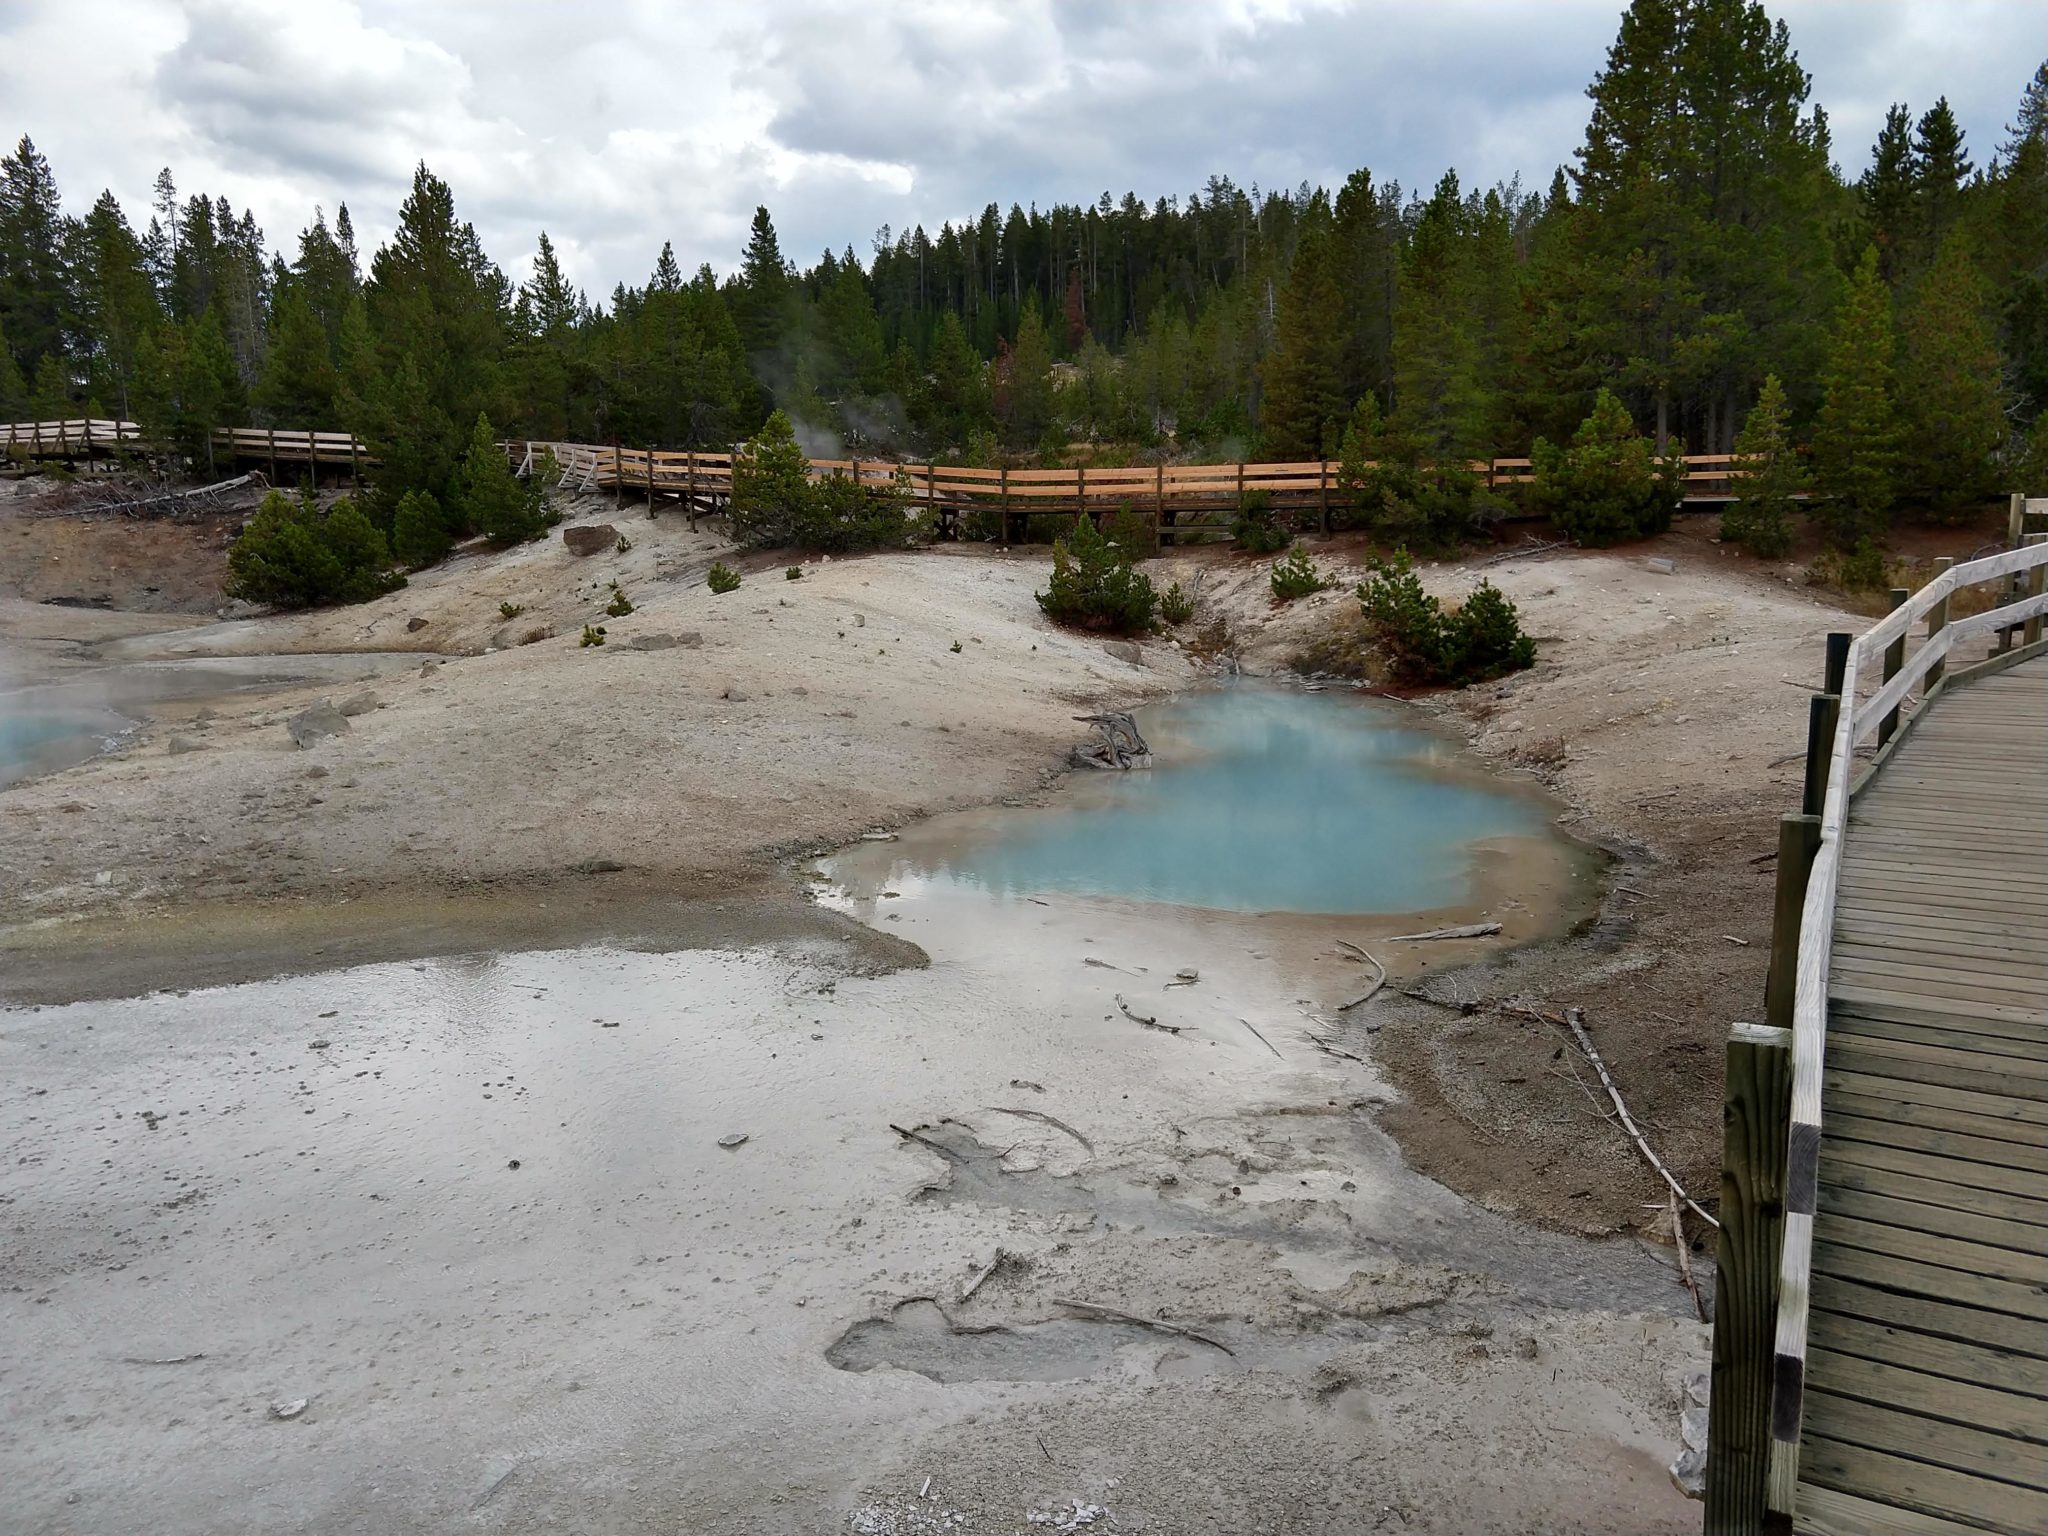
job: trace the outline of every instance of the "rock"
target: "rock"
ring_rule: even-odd
[[[422,678],[431,677],[443,664],[438,660],[430,660],[422,663],[418,675]]]
[[[1132,665],[1143,665],[1143,650],[1137,643],[1128,641],[1112,641],[1105,644],[1105,651],[1113,658],[1124,661]]]
[[[366,690],[357,693],[344,700],[338,707],[341,714],[348,717],[356,717],[370,712],[379,706],[379,701],[373,693]]]
[[[629,643],[631,648],[642,651],[659,651],[677,647],[681,643],[674,634],[663,632],[635,636]]]
[[[202,743],[191,737],[182,735],[173,735],[167,743],[167,750],[172,756],[202,750]]]
[[[684,631],[675,636],[678,646],[685,648],[701,648],[705,642],[701,632],[691,631]]]
[[[564,544],[572,555],[583,557],[599,554],[616,547],[619,537],[618,529],[609,524],[565,527],[562,531]]]
[[[729,687],[723,691],[720,698],[732,702],[748,702],[751,696],[742,690]]]
[[[273,1402],[270,1406],[270,1413],[273,1418],[282,1421],[294,1420],[303,1414],[309,1405],[309,1399],[302,1398],[287,1401]]]
[[[330,770],[321,765],[314,765],[307,770],[304,776],[309,779],[318,779],[328,777]]]
[[[1648,569],[1665,574],[1674,574],[1676,569],[1676,563],[1673,559],[1662,557],[1651,557],[1646,559],[1645,564]]]
[[[329,701],[324,701],[286,721],[286,728],[294,744],[303,749],[324,738],[350,732],[351,728],[346,716]]]
[[[414,633],[428,626],[430,620],[419,616],[408,617],[406,628],[409,633]]]
[[[735,1149],[750,1140],[748,1133],[730,1133],[718,1138],[718,1145],[722,1148],[729,1149]]]

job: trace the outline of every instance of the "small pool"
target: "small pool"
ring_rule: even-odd
[[[133,723],[110,711],[77,709],[17,710],[0,701],[0,789],[35,775],[83,761],[115,745]]]
[[[1409,707],[1377,699],[1242,685],[1173,701],[1139,716],[1158,763],[1150,771],[1082,776],[1048,808],[997,813],[936,836],[919,829],[891,847],[893,887],[951,882],[1005,895],[1066,893],[1243,913],[1344,914],[1409,913],[1452,907],[1474,899],[1477,848],[1500,838],[1556,840],[1552,807],[1526,789],[1486,775],[1451,740],[1416,723]]]

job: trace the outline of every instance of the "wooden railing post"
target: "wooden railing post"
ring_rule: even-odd
[[[266,429],[268,473],[271,484],[275,486],[278,480],[277,469],[276,442],[275,426]]]
[[[1167,525],[1163,482],[1164,474],[1163,462],[1155,466],[1155,536],[1154,540],[1155,548],[1164,548],[1164,532]]]
[[[1784,1187],[1792,1073],[1790,1031],[1740,1022],[1732,1026],[1726,1048],[1723,1167],[1721,1176],[1704,1525],[1707,1536],[1752,1536],[1764,1522],[1770,1446],[1770,1400],[1784,1206]]]
[[[1318,495],[1320,532],[1326,537],[1330,532],[1330,510],[1328,494],[1328,460],[1319,460],[1319,482]]]
[[[2008,546],[2015,549],[2021,547],[2025,521],[2025,495],[2019,491],[2010,495],[2007,540]],[[2017,626],[2003,626],[1998,632],[1996,654],[2002,654],[2011,650]],[[2023,575],[2015,572],[2007,581],[2008,601],[2017,599],[2023,592]]]
[[[2048,565],[2036,564],[2028,574],[2026,593],[2030,596],[2041,596],[2048,587]],[[2043,616],[2036,615],[2025,620],[2022,638],[2023,645],[2030,646],[2040,642],[2043,632]],[[2022,547],[2037,547],[2048,542],[2048,532],[2022,536]]]
[[[655,467],[654,451],[649,444],[646,449],[647,516],[651,519],[655,516],[656,505]]]
[[[1084,464],[1076,467],[1076,502],[1077,514],[1084,517],[1089,516],[1086,499],[1085,480],[1086,468]],[[1094,521],[1091,516],[1090,521]]]
[[[1889,683],[1904,664],[1905,638],[1903,634],[1886,647],[1883,659],[1881,683]],[[1885,745],[1896,732],[1900,717],[1900,710],[1895,707],[1882,718],[1876,740],[1879,747]],[[1894,588],[1890,590],[1889,609],[1895,611],[1911,598],[1910,589]]]
[[[1795,1008],[1802,917],[1811,870],[1821,844],[1821,818],[1814,814],[1790,814],[1780,817],[1771,945],[1766,981],[1765,1020],[1775,1028],[1790,1028]]]
[[[1933,642],[1947,626],[1950,601],[1950,595],[1944,595],[1935,602],[1928,615],[1927,642]],[[1923,697],[1931,699],[1941,684],[1946,670],[1945,657],[1937,657],[1929,666],[1925,681]],[[1954,562],[1951,557],[1938,557],[1934,562],[1934,576],[1937,581],[1952,568]]]
[[[351,482],[352,489],[360,490],[360,476],[358,451],[359,447],[358,440],[351,430],[349,447]]]
[[[1001,541],[1006,544],[1012,542],[1012,528],[1010,514],[1010,498],[1008,486],[1008,466],[1001,466],[999,470],[999,488],[1001,507]]]
[[[615,510],[623,510],[623,464],[622,451],[616,438],[613,445],[614,462]]]
[[[687,479],[688,513],[691,529],[695,530],[698,515],[697,496],[697,454],[693,449],[688,451],[687,462]]]

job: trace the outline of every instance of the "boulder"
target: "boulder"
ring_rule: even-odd
[[[704,638],[701,632],[693,631],[685,631],[676,636],[677,644],[684,648],[701,648],[704,643]]]
[[[1110,641],[1105,646],[1106,652],[1113,658],[1135,665],[1143,665],[1144,660],[1142,648],[1136,642],[1124,641]]]
[[[347,733],[351,730],[347,717],[327,699],[286,721],[286,728],[294,744],[303,749],[326,737]]]
[[[580,557],[595,555],[615,548],[619,537],[617,529],[609,524],[564,527],[562,531],[563,542],[571,554]]]
[[[342,716],[353,717],[365,714],[379,707],[379,700],[371,691],[363,690],[342,701],[338,708]]]
[[[409,633],[414,633],[428,626],[430,620],[419,616],[408,617],[406,628]]]
[[[659,651],[678,647],[681,642],[676,635],[664,631],[636,636],[629,643],[631,648],[642,651]]]

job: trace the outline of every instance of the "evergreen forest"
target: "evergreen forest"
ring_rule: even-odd
[[[995,203],[938,229],[879,230],[869,248],[792,258],[763,207],[734,270],[685,272],[662,242],[644,282],[594,299],[567,281],[544,231],[508,276],[460,213],[455,190],[421,163],[389,244],[364,257],[346,207],[317,211],[289,248],[272,247],[249,213],[160,174],[146,215],[104,192],[81,218],[63,212],[54,169],[26,135],[0,165],[0,421],[95,415],[134,419],[205,471],[216,425],[354,430],[382,459],[370,509],[388,534],[400,502],[455,508],[475,433],[660,447],[722,447],[750,437],[779,407],[809,451],[932,456],[965,463],[1346,457],[1400,458],[1423,483],[1433,466],[1563,449],[1592,429],[1640,433],[1652,452],[1738,453],[1783,500],[1810,490],[1828,533],[1845,548],[1882,538],[1894,519],[1958,515],[2010,489],[2048,490],[2048,64],[2016,82],[2012,120],[1996,145],[1968,144],[1946,100],[1893,106],[1853,180],[1786,28],[1752,0],[1633,0],[1593,81],[1583,145],[1543,183],[1407,188],[1359,168],[1338,187],[1257,188],[1215,174],[1193,191],[1004,210]]]

